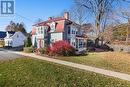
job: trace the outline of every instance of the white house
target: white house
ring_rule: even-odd
[[[18,32],[14,32],[10,31],[12,32],[9,31],[7,32],[6,33],[6,37],[4,39],[6,48],[7,47],[16,47],[23,46],[26,39],[26,37],[23,33],[19,31]]]
[[[87,39],[83,34],[82,30],[80,29],[80,25],[78,25],[78,24],[74,22],[69,19],[69,13],[67,12],[65,12],[63,17],[54,18],[50,17],[49,18],[47,21],[44,21],[33,25],[32,34],[32,45],[38,48],[42,48],[46,46],[46,45],[50,45],[50,44],[60,40],[64,40],[69,42],[70,44],[71,45],[79,51],[86,50],[86,45]]]

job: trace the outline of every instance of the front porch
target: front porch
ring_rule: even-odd
[[[82,37],[76,37],[76,48],[78,52],[85,51],[87,50],[87,39]]]

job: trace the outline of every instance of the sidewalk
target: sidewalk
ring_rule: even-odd
[[[89,71],[101,74],[109,76],[118,78],[124,80],[130,81],[130,75],[122,73],[112,71],[108,70],[106,70],[94,67],[84,65],[70,62],[65,61],[56,59],[52,59],[50,58],[44,57],[31,53],[31,54],[19,52],[13,52],[11,53],[19,54],[25,56],[27,56],[39,59],[47,61],[52,62],[63,65],[76,68],[79,69],[87,71]]]

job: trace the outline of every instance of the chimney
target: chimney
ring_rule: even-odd
[[[64,14],[64,18],[67,19],[69,19],[69,12],[65,12]]]
[[[48,20],[52,20],[52,17],[49,17]]]

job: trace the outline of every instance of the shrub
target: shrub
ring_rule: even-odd
[[[0,47],[3,47],[4,45],[4,41],[0,41]]]
[[[44,54],[46,50],[46,48],[40,48],[39,51],[41,54]]]
[[[55,56],[59,56],[57,55],[64,56],[70,56],[75,55],[75,49],[66,41],[56,41],[56,42],[52,44],[52,45],[47,48],[46,52],[48,55]]]
[[[24,47],[23,51],[24,49],[24,52],[29,53],[33,53],[34,49],[33,47]]]
[[[31,37],[28,36],[26,41],[25,42],[25,47],[31,47],[32,46]]]

